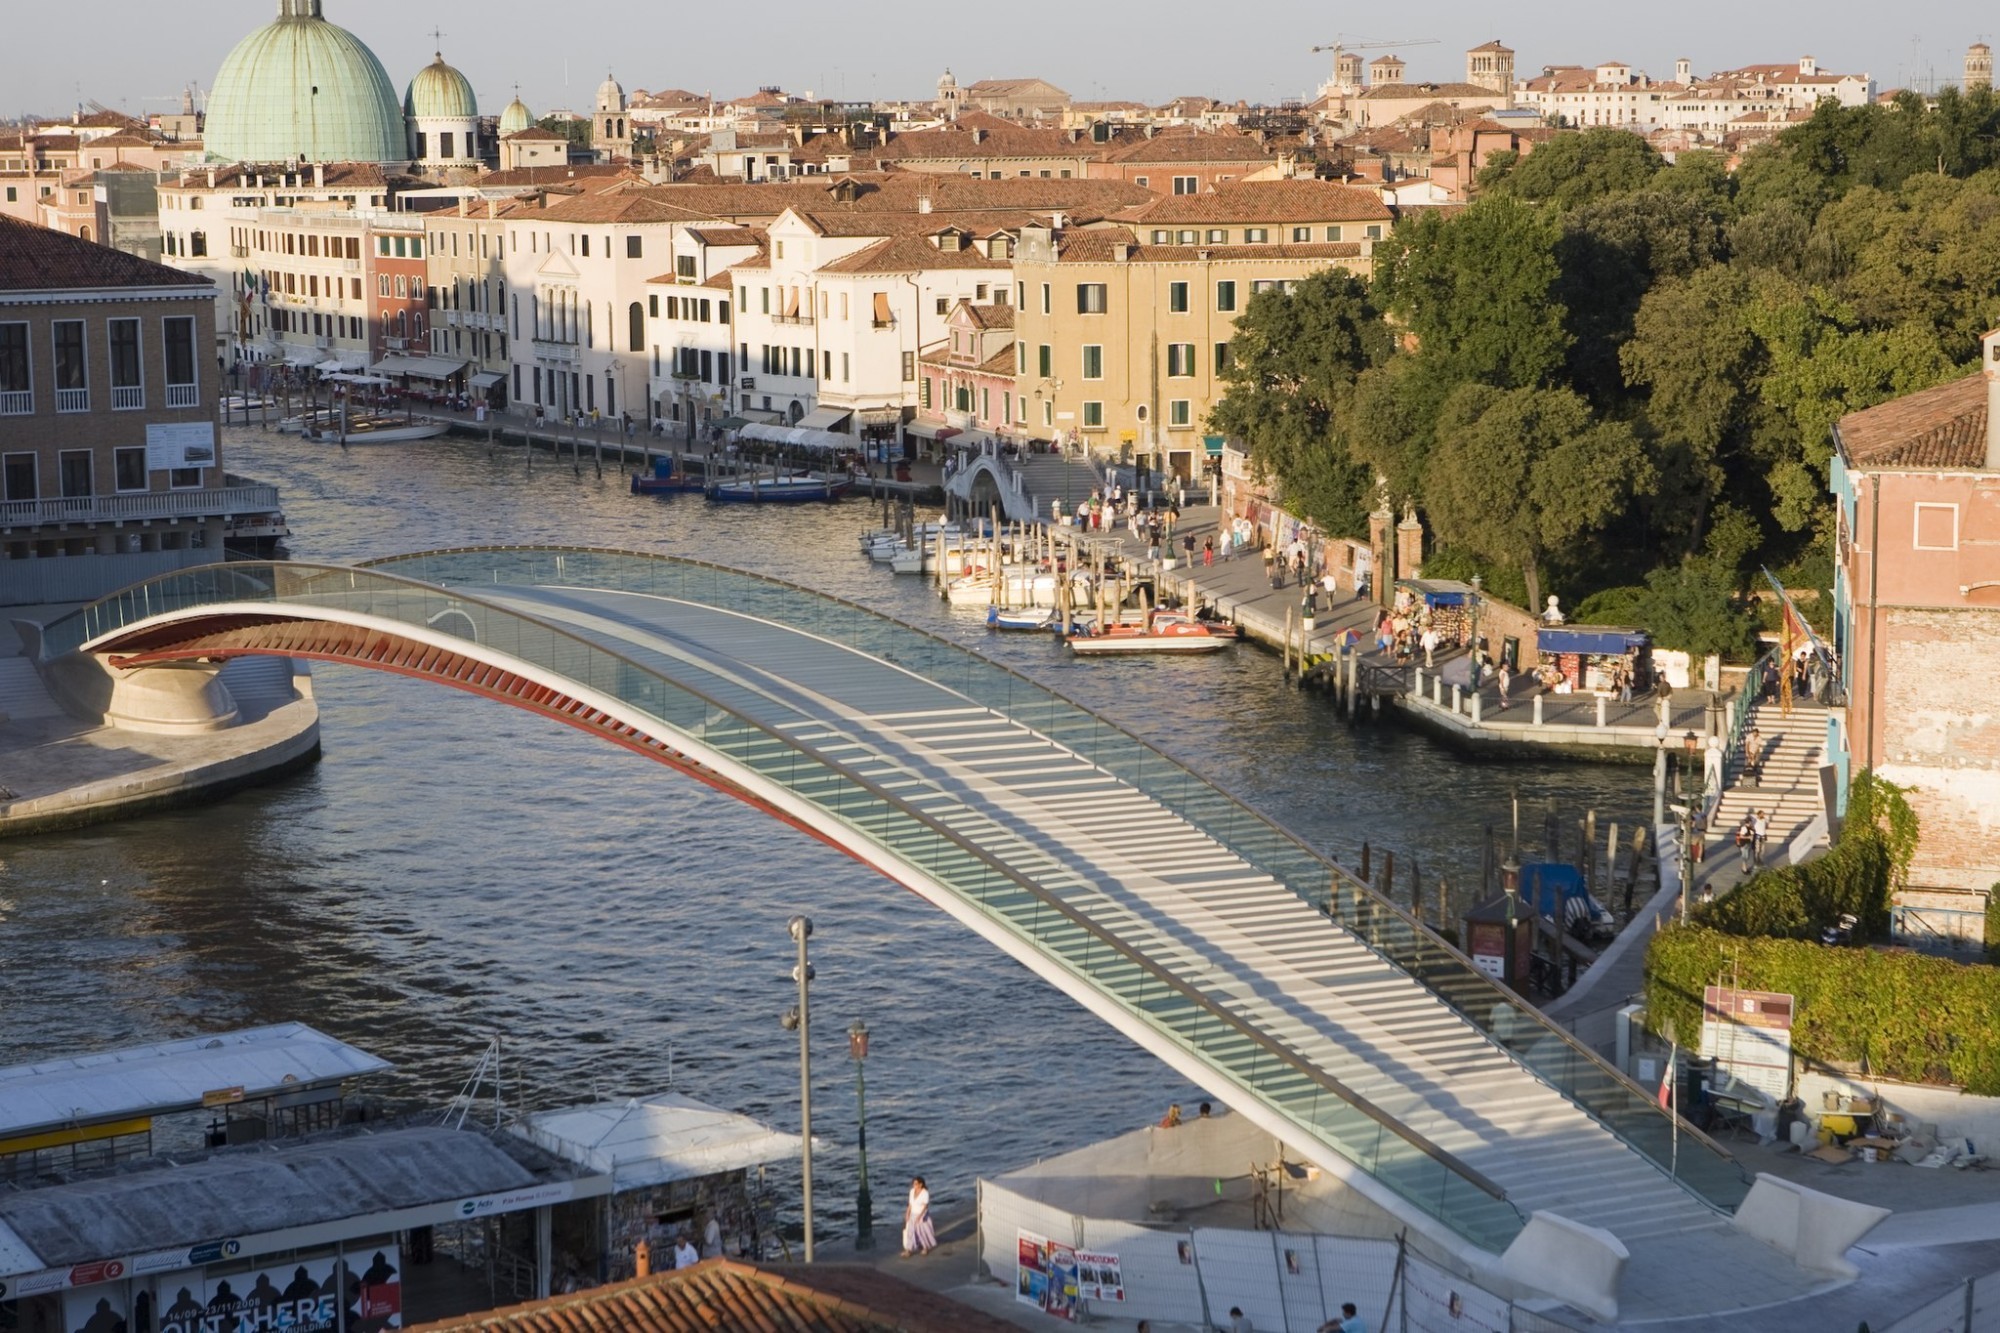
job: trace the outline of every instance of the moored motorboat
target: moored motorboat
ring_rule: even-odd
[[[1045,630],[1050,629],[1056,613],[1051,608],[1027,608],[1004,610],[992,605],[989,609],[987,620],[989,627],[999,630],[1012,631],[1026,631]]]
[[[704,482],[691,478],[686,472],[676,468],[674,460],[670,458],[654,459],[651,473],[635,473],[631,478],[631,491],[636,494],[651,494],[697,492],[704,489]]]
[[[362,414],[348,417],[345,422],[336,419],[318,424],[305,432],[308,439],[353,445],[400,443],[435,438],[444,434],[449,428],[449,422],[427,417],[402,417],[391,414]]]
[[[706,488],[708,499],[720,502],[741,503],[798,503],[832,500],[846,494],[853,484],[852,476],[835,477],[799,474],[719,482]]]
[[[1236,642],[1235,635],[1218,632],[1205,623],[1183,614],[1154,612],[1138,623],[1116,623],[1103,626],[1088,633],[1069,635],[1066,641],[1074,652],[1085,655],[1156,653],[1200,653],[1218,651]]]

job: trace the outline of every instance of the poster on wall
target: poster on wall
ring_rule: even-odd
[[[65,1292],[63,1296],[64,1328],[67,1333],[128,1333],[128,1312],[126,1306],[124,1283],[105,1283],[99,1285]]]
[[[1079,1295],[1077,1251],[1072,1247],[1022,1230],[1017,1233],[1017,1301],[1032,1305],[1057,1318],[1071,1320],[1076,1318]]]
[[[154,1281],[159,1333],[254,1333],[281,1328],[286,1333],[336,1333],[344,1306],[347,1333],[377,1333],[402,1327],[399,1250],[393,1243],[366,1255],[348,1255],[345,1266],[331,1253],[299,1258],[263,1269],[217,1277],[170,1273]],[[126,1330],[121,1312],[119,1328],[92,1327],[88,1333],[150,1333],[149,1329]],[[85,1333],[79,1322],[66,1333]]]
[[[146,428],[147,467],[149,471],[170,470],[213,466],[216,460],[215,426],[211,420],[182,422],[149,423]]]
[[[1077,1251],[1075,1255],[1079,1297],[1084,1300],[1122,1303],[1125,1299],[1121,1267],[1117,1255]]]

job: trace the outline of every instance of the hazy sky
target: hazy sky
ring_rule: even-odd
[[[1969,0],[1915,0],[1897,5],[1699,0],[1663,5],[1545,0],[1511,6],[1451,0],[1400,6],[1339,7],[1296,0],[1252,0],[1246,5],[1161,1],[975,5],[961,0],[870,0],[846,5],[785,0],[706,5],[645,0],[324,0],[325,16],[359,35],[378,54],[399,91],[433,50],[428,30],[442,27],[445,56],[471,78],[484,112],[497,113],[518,86],[537,116],[561,104],[585,109],[608,65],[627,89],[681,87],[727,98],[767,84],[855,99],[926,96],[947,65],[963,84],[986,77],[1044,76],[1082,100],[1122,97],[1158,102],[1182,93],[1268,101],[1309,94],[1329,74],[1329,58],[1308,48],[1333,41],[1434,38],[1437,44],[1401,49],[1412,79],[1460,79],[1465,49],[1497,36],[1516,51],[1517,73],[1553,64],[1623,59],[1657,77],[1671,77],[1675,57],[1690,57],[1697,73],[1812,54],[1827,71],[1867,71],[1882,88],[1958,78],[1965,45],[2000,33],[1992,8]],[[0,114],[59,111],[92,99],[136,113],[175,109],[179,89],[192,80],[206,88],[232,45],[276,14],[276,0],[202,0],[165,8],[155,0],[93,0],[84,19],[65,6],[13,0],[0,41]]]

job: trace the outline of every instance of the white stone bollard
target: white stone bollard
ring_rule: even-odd
[[[1451,709],[1456,715],[1462,711],[1462,694],[1461,687],[1454,682],[1451,693]]]
[[[1539,726],[1543,723],[1543,711],[1544,695],[1537,693],[1532,700],[1532,721],[1534,725]]]
[[[1596,724],[1597,728],[1603,728],[1607,725],[1608,715],[1608,698],[1601,694],[1596,697]]]
[[[1483,707],[1482,696],[1476,692],[1470,695],[1470,715],[1472,723],[1476,726],[1482,724],[1483,714]]]

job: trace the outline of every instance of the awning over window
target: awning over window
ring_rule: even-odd
[[[824,431],[831,431],[837,426],[848,419],[852,414],[850,409],[832,407],[819,407],[808,413],[797,423],[799,427]]]
[[[417,377],[443,381],[463,371],[468,363],[464,360],[438,357],[410,357],[411,369],[405,372]]]
[[[1222,455],[1225,443],[1225,437],[1220,435],[1205,435],[1203,439],[1207,455],[1212,458],[1218,458]]]
[[[370,369],[375,373],[385,375],[405,375],[413,373],[412,366],[416,359],[399,356],[389,356],[374,364]]]
[[[470,377],[469,383],[472,388],[481,390],[490,388],[503,382],[505,377],[501,373],[495,372],[479,372]]]
[[[1630,650],[1644,651],[1651,640],[1645,631],[1611,627],[1572,626],[1561,628],[1544,628],[1537,631],[1537,651],[1544,654],[1571,654],[1621,656]]]
[[[873,296],[873,320],[878,325],[886,325],[893,322],[893,312],[890,305],[889,294],[885,292],[875,292]]]

